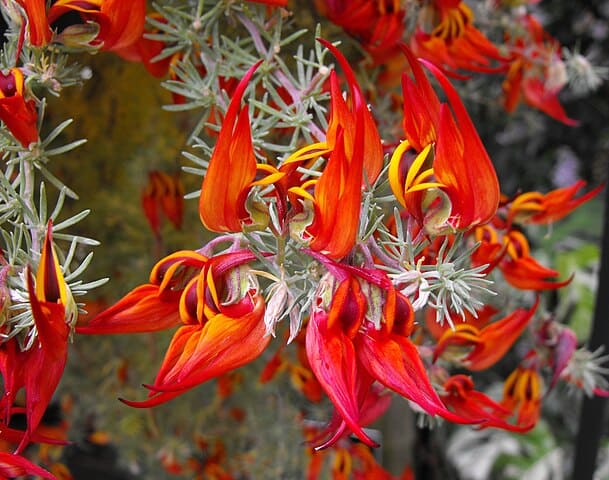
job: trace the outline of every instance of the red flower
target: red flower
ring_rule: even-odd
[[[60,380],[67,360],[68,338],[75,307],[72,297],[67,287],[52,245],[51,223],[49,222],[36,277],[36,286],[28,268],[26,278],[31,309],[37,333],[37,338],[31,348],[24,352],[15,352],[22,370],[8,382],[16,393],[23,385],[26,393],[26,416],[27,424],[26,431],[17,449],[17,453],[22,451],[27,445],[38,426]]]
[[[159,209],[176,229],[180,229],[182,224],[184,203],[184,190],[178,174],[170,175],[161,171],[152,171],[148,173],[149,180],[142,193],[141,198],[142,207],[151,228],[158,238],[160,235],[160,224]]]
[[[560,188],[549,192],[545,194],[538,192],[529,192],[523,193],[515,197],[507,206],[508,210],[507,219],[508,225],[514,222],[524,224],[544,224],[553,222],[561,219],[570,213],[582,204],[592,198],[604,188],[604,184],[598,186],[589,192],[577,198],[574,198],[578,191],[586,185],[586,181],[580,180],[568,187]]]
[[[506,246],[506,254],[502,261],[499,263],[499,267],[508,283],[517,288],[527,290],[535,290],[556,289],[561,288],[568,284],[573,279],[571,277],[563,281],[558,281],[550,280],[559,276],[560,272],[541,265],[530,254],[530,248],[526,238],[521,232],[514,230],[510,230],[504,237],[504,242]]]
[[[126,404],[136,407],[149,407],[163,403],[206,381],[231,371],[248,363],[260,355],[270,340],[270,336],[265,335],[264,312],[265,308],[262,296],[252,287],[243,287],[238,269],[256,257],[248,251],[239,251],[216,256],[208,261],[197,275],[192,278],[181,293],[179,304],[180,317],[183,324],[174,335],[154,383],[145,386],[151,390],[148,400],[138,402],[123,400]]]
[[[97,25],[99,29],[90,44],[107,51],[114,51],[129,47],[141,38],[144,31],[146,0],[135,0],[127,2],[120,0],[56,0],[47,11],[45,0],[17,0],[25,9],[28,18],[29,36],[31,45],[39,47],[47,45],[52,39],[51,26],[64,15],[75,12],[80,17],[83,26],[91,22]],[[60,34],[65,40],[71,36],[78,37],[82,32],[81,27],[69,26]]]
[[[279,169],[287,175],[282,188],[288,189],[291,201],[299,215],[292,218],[291,225],[292,233],[310,243],[310,248],[337,260],[348,254],[355,244],[360,217],[362,184],[374,184],[382,167],[383,154],[379,134],[354,75],[346,60],[335,47],[325,41],[320,40],[338,59],[345,72],[350,92],[350,106],[343,98],[336,74],[332,71],[330,79],[331,99],[331,114],[325,140],[307,146],[293,153]],[[294,181],[293,172],[299,164],[321,156],[327,156],[327,162],[320,177],[295,186],[288,183]]]
[[[126,295],[114,305],[95,316],[87,325],[75,327],[78,334],[106,334],[151,332],[162,330],[179,325],[180,320],[179,311],[180,298],[183,294],[186,285],[206,264],[208,260],[205,256],[193,251],[178,251],[164,258],[155,265],[150,274],[149,283],[137,287]]]
[[[394,289],[388,277],[381,271],[352,267],[335,263],[318,254],[311,252],[313,256],[323,263],[331,272],[321,282],[306,331],[306,348],[311,368],[335,407],[340,419],[332,423],[335,433],[317,448],[322,448],[332,445],[349,429],[364,443],[372,447],[376,444],[363,430],[365,401],[375,380],[413,402],[430,415],[439,415],[452,421],[463,423],[469,421],[447,410],[432,386],[416,347],[409,338],[414,324],[414,312],[407,298]],[[367,295],[383,296],[383,308],[374,308]]]
[[[503,398],[501,403],[503,407],[515,413],[516,415],[516,423],[524,427],[532,427],[536,424],[540,414],[543,383],[537,367],[537,361],[534,355],[529,354],[522,364],[515,369],[506,380],[504,384]]]
[[[514,112],[522,96],[527,104],[545,113],[551,117],[567,125],[576,126],[579,122],[568,117],[558,99],[558,95],[566,82],[566,76],[560,54],[561,47],[558,41],[549,35],[532,15],[526,15],[522,17],[523,28],[523,35],[514,39],[511,48],[511,61],[506,78],[503,83],[505,109],[509,112]]]
[[[163,50],[166,46],[165,42],[158,40],[145,37],[144,34],[155,34],[159,33],[159,29],[155,27],[150,29],[146,29],[137,41],[116,51],[117,54],[123,59],[134,62],[141,62],[149,73],[156,77],[162,77],[167,74],[171,63],[174,57],[171,55],[156,61],[156,57],[161,54]],[[148,15],[148,19],[163,23],[166,21],[159,13],[155,12]]]
[[[502,358],[513,345],[527,326],[536,310],[539,302],[539,297],[535,304],[528,310],[521,308],[517,309],[508,316],[490,323],[482,328],[466,323],[460,323],[454,326],[454,329],[447,329],[438,341],[434,354],[434,359],[439,357],[449,347],[459,347],[471,350],[459,362],[472,371],[477,371],[489,368]]]
[[[397,199],[429,234],[435,235],[453,230],[465,230],[487,222],[496,214],[500,196],[498,181],[494,168],[472,122],[454,88],[440,70],[427,62],[423,62],[434,75],[448,97],[450,104],[440,103],[421,67],[409,50],[404,49],[415,78],[403,75],[404,117],[404,128],[407,138],[395,150],[390,160],[389,177],[391,188]]]
[[[146,0],[134,0],[127,2],[120,0],[90,0],[86,1],[76,0],[57,0],[50,8],[48,14],[48,21],[51,25],[66,13],[75,12],[79,15],[83,23],[93,22],[99,25],[99,32],[92,44],[106,51],[113,51],[122,49],[130,46],[139,40],[142,36],[144,29],[146,10]]]
[[[474,26],[474,16],[470,8],[462,0],[434,0],[425,6],[419,15],[419,23],[411,41],[411,47],[416,55],[426,59],[435,64],[454,71],[463,70],[483,72],[492,72],[498,70],[491,67],[491,60],[503,62],[505,58],[501,56],[497,47]],[[502,64],[499,69],[503,69]]]
[[[479,428],[493,427],[513,431],[522,432],[530,429],[534,425],[513,425],[505,421],[504,418],[509,417],[512,411],[493,400],[485,394],[474,389],[474,383],[471,377],[462,374],[458,374],[447,379],[443,384],[443,388],[445,392],[441,397],[445,404],[456,413],[473,421],[478,421]]]
[[[319,12],[335,24],[340,26],[349,34],[358,39],[362,46],[372,57],[376,64],[382,64],[399,52],[398,44],[402,39],[405,27],[404,23],[405,11],[399,1],[393,0],[316,0],[315,5]]]
[[[268,164],[256,164],[252,140],[250,122],[247,105],[239,111],[242,97],[250,79],[261,63],[260,61],[251,67],[236,88],[228,108],[202,184],[199,205],[199,212],[202,223],[211,231],[220,232],[240,232],[244,226],[258,221],[247,207],[248,195],[252,187],[259,185],[269,185],[280,179],[284,175]],[[256,180],[257,170],[261,172],[263,179]]]
[[[46,0],[16,0],[23,7],[26,12],[30,44],[38,47],[46,45],[51,41],[52,33],[47,19],[46,6]]]
[[[0,72],[0,118],[16,139],[23,147],[27,148],[32,142],[36,142],[39,138],[37,126],[38,116],[34,100],[30,99],[26,100],[24,96],[24,91],[25,83],[23,74],[19,68],[11,68],[6,75]]]

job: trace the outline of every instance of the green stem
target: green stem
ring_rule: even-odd
[[[37,210],[34,199],[35,170],[32,160],[27,158],[27,156],[20,153],[19,157],[20,163],[20,175],[23,181],[20,191],[20,197],[33,215]],[[26,214],[23,219],[23,222],[31,236],[31,250],[34,252],[40,252],[40,237],[41,227],[40,220],[37,221]]]

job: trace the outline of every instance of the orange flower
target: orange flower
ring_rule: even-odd
[[[137,287],[127,294],[115,304],[98,314],[86,325],[76,327],[77,333],[86,334],[108,334],[152,332],[166,329],[178,325],[180,321],[179,310],[180,297],[184,294],[185,285],[207,264],[208,258],[196,252],[186,250],[175,252],[159,261],[152,270],[149,279],[149,283]]]
[[[330,116],[325,140],[307,146],[294,153],[285,161],[284,165],[297,165],[304,161],[319,157],[331,152],[337,148],[340,133],[343,132],[344,147],[347,157],[351,159],[355,158],[354,152],[356,143],[363,142],[363,167],[366,177],[362,181],[363,185],[372,185],[378,177],[383,165],[383,151],[380,136],[374,120],[354,73],[346,59],[338,49],[324,39],[318,39],[337,59],[345,74],[349,90],[348,103],[343,97],[335,71],[331,72],[330,83],[330,91],[331,97]]]
[[[525,358],[524,363],[518,366],[510,375],[506,380],[504,384],[503,399],[501,403],[503,407],[517,414],[516,423],[524,427],[532,427],[536,424],[540,414],[543,383],[536,364],[537,363],[534,351]]]
[[[477,425],[481,428],[491,427],[520,432],[530,429],[534,425],[512,425],[503,419],[511,415],[511,410],[496,402],[483,393],[475,390],[473,380],[468,376],[460,374],[449,377],[444,383],[443,388],[445,392],[441,397],[445,404],[459,415],[479,421]]]
[[[336,74],[332,71],[330,79],[331,101],[331,114],[325,140],[307,146],[295,152],[283,163],[280,170],[286,173],[286,181],[282,188],[287,189],[291,202],[298,213],[291,220],[290,227],[293,235],[308,243],[310,248],[334,259],[342,258],[350,252],[356,241],[360,213],[362,184],[374,184],[382,167],[383,155],[379,134],[354,75],[346,60],[335,47],[325,41],[320,40],[338,59],[345,72],[350,92],[350,106],[343,98]],[[308,180],[297,186],[287,183],[294,180],[293,172],[299,164],[321,156],[329,157],[320,178]]]
[[[524,224],[541,224],[550,223],[561,219],[570,213],[582,204],[592,198],[604,188],[604,184],[600,185],[589,192],[577,198],[574,198],[578,191],[586,185],[586,181],[580,180],[568,187],[560,188],[544,194],[537,192],[526,192],[515,197],[508,205],[507,221],[509,226],[512,222]]]
[[[46,4],[47,4],[46,0],[16,0],[24,9],[26,13],[29,36],[29,41],[31,45],[39,47],[47,44],[51,41],[52,33],[47,19]]]
[[[505,58],[501,56],[496,46],[483,35],[474,25],[474,15],[470,8],[462,0],[435,0],[424,6],[419,15],[419,23],[411,41],[411,47],[416,55],[426,59],[437,65],[454,71],[461,70],[484,72],[492,72],[503,68],[503,64],[496,68],[491,67],[491,60],[503,62]]]
[[[130,47],[141,38],[144,31],[146,0],[135,0],[128,2],[120,0],[57,0],[47,9],[45,0],[16,0],[26,11],[30,44],[37,47],[42,47],[53,41],[53,33],[50,27],[62,17],[67,14],[76,14],[80,19],[82,23],[66,27],[55,39],[68,43],[72,41],[79,43],[81,37],[85,38],[89,45],[107,51],[115,51]],[[98,29],[92,28],[90,23],[95,25]]]
[[[156,57],[160,55],[166,46],[164,41],[148,38],[144,35],[155,34],[160,32],[159,28],[154,27],[146,29],[137,41],[116,51],[119,56],[128,61],[137,62],[141,62],[149,73],[156,77],[162,77],[167,74],[171,63],[176,55],[181,55],[180,53],[157,60]],[[147,19],[165,24],[166,19],[156,12],[149,14]]]
[[[437,79],[449,99],[450,105],[440,102],[422,68],[409,50],[404,48],[415,78],[403,75],[404,117],[404,128],[407,138],[395,150],[390,160],[389,173],[390,186],[397,199],[429,234],[435,235],[455,230],[465,230],[487,222],[495,215],[500,199],[498,180],[494,168],[482,143],[456,91],[441,71],[432,65],[424,62]]]
[[[466,310],[464,312],[463,323],[481,329],[485,326],[490,323],[491,319],[498,311],[496,308],[490,305],[486,305],[477,311],[475,316],[470,312]],[[447,321],[441,324],[436,321],[437,315],[437,310],[429,306],[425,311],[425,326],[428,331],[436,342],[448,331],[452,329],[451,325]],[[457,314],[451,314],[451,318],[455,318]]]
[[[499,320],[490,323],[482,328],[466,323],[460,323],[454,326],[454,329],[447,329],[438,341],[434,354],[435,360],[450,347],[458,347],[470,350],[459,362],[472,371],[477,371],[489,368],[502,358],[513,345],[527,326],[536,310],[539,302],[539,297],[535,304],[528,310],[521,308],[517,309],[509,315]]]
[[[538,109],[553,118],[567,125],[576,126],[579,122],[568,117],[558,99],[558,94],[566,83],[566,76],[560,55],[561,47],[558,41],[549,35],[532,15],[521,16],[524,35],[515,38],[511,47],[511,62],[502,86],[504,93],[504,107],[509,112],[514,112],[521,98],[532,107]]]
[[[34,100],[30,99],[26,100],[24,96],[25,81],[23,74],[19,68],[11,68],[6,75],[0,71],[0,118],[19,143],[26,148],[33,142],[37,141],[39,137],[37,125],[38,116]]]
[[[473,232],[474,239],[479,243],[478,248],[471,255],[473,266],[480,266],[488,263],[488,266],[483,273],[487,274],[495,268],[503,258],[507,252],[506,246],[500,241],[499,232],[492,225],[486,224],[475,228]]]
[[[375,63],[382,64],[399,52],[398,44],[402,39],[405,27],[404,23],[405,11],[398,0],[316,0],[315,5],[319,12],[335,24],[340,26],[349,34],[358,39],[362,46],[372,57]]]
[[[178,174],[170,175],[161,171],[152,171],[148,173],[149,180],[142,193],[141,198],[142,207],[151,228],[157,237],[160,237],[160,226],[159,209],[163,212],[166,217],[173,225],[177,230],[181,228],[183,218],[184,196],[184,190]]]
[[[179,313],[183,324],[173,336],[153,385],[146,385],[151,391],[148,400],[138,402],[123,400],[126,404],[136,407],[151,407],[167,401],[204,382],[233,370],[248,363],[260,355],[270,341],[270,336],[265,335],[264,313],[265,307],[263,298],[253,286],[243,285],[240,268],[257,257],[248,251],[237,251],[210,258],[199,273],[188,281],[181,294],[179,302]]]
[[[48,12],[48,23],[51,25],[61,17],[66,14],[74,12],[79,16],[84,25],[89,22],[96,23],[99,27],[99,32],[91,43],[94,46],[99,46],[102,50],[109,51],[119,50],[130,46],[139,40],[142,36],[144,29],[146,10],[146,0],[134,0],[127,2],[120,0],[57,0],[50,8]]]
[[[409,338],[414,324],[414,312],[407,298],[394,289],[389,278],[382,271],[347,266],[333,262],[314,252],[309,253],[325,265],[330,272],[320,283],[306,332],[306,350],[312,370],[335,407],[338,416],[328,427],[330,437],[316,448],[325,448],[335,443],[347,430],[351,430],[364,444],[371,446],[377,445],[362,428],[366,421],[366,399],[370,394],[374,380],[413,402],[430,415],[439,415],[454,422],[463,423],[468,421],[447,410],[430,383],[425,367],[416,347]],[[371,307],[366,292],[384,296],[382,311]]]
[[[284,175],[268,164],[256,164],[252,140],[250,122],[247,105],[239,111],[242,97],[250,79],[262,61],[260,61],[251,67],[236,88],[228,108],[202,184],[199,205],[199,212],[202,223],[211,231],[220,232],[240,232],[244,226],[258,221],[247,207],[248,194],[253,187],[272,184]],[[263,175],[262,179],[256,180],[257,170]]]
[[[16,451],[18,454],[26,447],[37,428],[60,380],[67,360],[68,338],[76,307],[63,277],[52,243],[52,226],[49,222],[36,277],[36,286],[29,269],[25,272],[31,309],[37,333],[37,339],[29,350],[17,353],[23,370],[9,382],[17,392],[23,385],[26,393],[26,416],[27,424],[26,431]]]
[[[533,290],[556,289],[561,288],[571,282],[573,276],[563,281],[553,281],[548,279],[553,279],[559,276],[560,272],[541,265],[530,254],[530,248],[526,238],[521,232],[514,230],[510,230],[504,237],[504,242],[506,246],[506,254],[503,260],[499,263],[499,267],[508,283],[517,288],[527,290]]]

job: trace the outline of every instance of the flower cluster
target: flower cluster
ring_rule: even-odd
[[[476,27],[475,12],[461,0],[433,0],[411,11],[413,1],[315,1],[317,10],[356,39],[379,71],[379,88],[392,89],[391,103],[397,126],[386,130],[370,94],[338,45],[318,36],[307,59],[301,46],[295,50],[296,76],[279,54],[304,32],[281,38],[281,26],[289,16],[285,0],[217,1],[204,13],[202,0],[190,12],[171,5],[145,17],[146,2],[4,0],[16,43],[14,61],[0,72],[0,113],[7,141],[0,145],[8,166],[1,179],[0,358],[3,392],[0,402],[0,439],[15,445],[13,453],[0,453],[0,477],[35,475],[57,478],[21,455],[30,443],[62,443],[38,430],[63,374],[71,336],[174,332],[144,399],[121,399],[128,407],[149,408],[170,401],[215,378],[224,399],[238,380],[234,371],[266,356],[267,363],[258,380],[263,384],[288,371],[293,386],[313,403],[328,399],[334,409],[324,425],[303,421],[310,459],[308,478],[317,478],[327,458],[334,478],[392,478],[376,462],[370,450],[380,444],[366,427],[386,411],[393,397],[402,397],[419,415],[470,426],[526,433],[538,422],[543,397],[560,381],[594,395],[609,395],[598,355],[578,346],[574,332],[544,311],[544,292],[567,287],[572,280],[533,256],[527,227],[557,222],[600,192],[602,184],[581,195],[583,181],[545,193],[523,191],[511,197],[502,194],[495,167],[451,78],[463,79],[463,72],[503,74],[504,108],[511,113],[520,99],[566,125],[574,125],[556,98],[564,84],[560,46],[531,14],[517,14],[502,45],[496,45]],[[87,215],[88,211],[57,223],[64,196],[76,196],[45,168],[50,157],[78,146],[79,142],[50,149],[69,121],[41,137],[44,106],[39,91],[57,93],[75,78],[61,77],[55,54],[108,51],[141,64],[155,77],[165,77],[174,110],[205,109],[188,142],[208,155],[204,160],[187,151],[200,168],[184,168],[198,175],[198,215],[206,240],[198,247],[158,256],[147,280],[86,321],[78,321],[79,307],[73,298],[100,284],[76,281],[89,263],[89,254],[73,269],[79,246],[96,242],[60,232]],[[162,215],[178,230],[184,223],[184,187],[179,176],[151,167],[139,200],[160,252]],[[224,446],[198,442],[209,458],[181,464],[168,453],[160,456],[165,469],[226,478]],[[492,399],[473,378],[509,356],[516,369],[504,379],[503,398]],[[33,187],[37,171],[59,189],[58,206],[48,215],[44,183],[36,197]],[[247,40],[230,40],[218,34],[218,24],[228,19],[226,29],[245,33]],[[72,242],[65,253],[54,243],[53,237]],[[14,417],[25,415],[25,430],[13,428]],[[326,56],[336,59],[336,67],[324,64]],[[514,351],[518,341],[527,348]]]
[[[381,136],[353,71],[338,49],[324,40],[318,40],[339,60],[348,90],[344,96],[336,70],[329,75],[330,110],[324,139],[301,147],[275,163],[253,144],[248,106],[242,106],[243,97],[261,63],[254,63],[234,89],[201,185],[199,212],[204,227],[221,235],[197,251],[177,251],[156,263],[149,280],[76,331],[88,334],[128,333],[154,331],[179,325],[145,401],[123,401],[138,408],[158,405],[197,385],[251,362],[269,346],[282,318],[291,318],[288,343],[304,332],[305,362],[292,367],[303,391],[312,396],[317,384],[331,400],[336,411],[326,427],[315,436],[314,445],[320,449],[332,446],[347,434],[353,434],[369,447],[377,444],[362,428],[374,418],[379,385],[407,399],[419,411],[454,422],[521,431],[533,428],[541,394],[540,361],[527,360],[524,372],[507,378],[505,399],[499,403],[475,390],[470,376],[449,376],[450,363],[476,372],[491,367],[507,353],[531,323],[540,302],[496,319],[493,305],[475,297],[470,277],[480,279],[497,267],[514,288],[536,290],[560,288],[570,281],[551,282],[559,273],[540,265],[529,253],[525,235],[515,226],[556,220],[596,194],[600,188],[574,199],[580,185],[546,194],[530,193],[502,201],[495,170],[458,94],[444,74],[428,62],[419,62],[405,45],[401,48],[412,73],[402,75],[405,138],[396,146],[385,165]],[[366,194],[375,196],[388,185],[391,191],[377,207],[385,212],[395,211],[400,222],[387,222],[382,215],[370,230],[362,232],[368,212],[362,208]],[[431,328],[433,344],[423,340],[415,321],[415,305],[436,316]],[[422,66],[429,69],[446,94],[448,104],[439,100]],[[558,376],[569,362],[547,364]],[[303,288],[300,284],[303,269],[308,273]],[[450,260],[461,250],[457,267]],[[269,366],[267,381],[279,364]],[[535,382],[535,388],[520,386],[521,382]],[[521,399],[521,390],[533,397]],[[432,359],[424,354],[432,348]]]

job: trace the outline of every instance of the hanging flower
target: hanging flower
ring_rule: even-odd
[[[41,254],[35,282],[28,268],[26,272],[26,281],[32,315],[36,329],[36,341],[27,351],[19,351],[14,344],[7,353],[15,355],[13,367],[17,368],[16,372],[2,371],[5,379],[5,394],[12,398],[22,386],[25,390],[25,412],[27,424],[25,433],[15,452],[20,453],[28,444],[37,428],[61,378],[67,359],[68,339],[76,314],[76,306],[63,277],[52,243],[52,226],[49,222]]]
[[[24,9],[27,17],[27,24],[30,44],[39,47],[48,44],[51,40],[52,34],[47,17],[47,13],[46,0],[17,0],[17,3],[21,5]]]
[[[170,175],[161,171],[151,171],[148,175],[148,182],[143,191],[141,197],[142,207],[149,224],[155,235],[159,238],[161,225],[159,213],[162,212],[177,230],[181,229],[183,217],[184,201],[184,190],[180,178],[178,174]]]
[[[563,281],[552,280],[560,276],[560,272],[542,265],[533,257],[530,254],[530,249],[528,241],[524,235],[520,232],[515,230],[510,230],[504,237],[504,242],[506,246],[506,254],[502,261],[499,263],[499,267],[506,281],[516,288],[527,290],[535,290],[556,289],[561,288],[570,283],[573,277],[571,277]]]
[[[129,47],[140,39],[144,31],[146,8],[146,0],[135,0],[128,2],[117,0],[90,0],[86,1],[72,0],[56,0],[48,9],[45,0],[17,0],[24,9],[28,18],[29,39],[32,46],[44,47],[53,40],[52,26],[66,14],[75,14],[80,17],[81,23],[67,26],[55,39],[61,43],[92,47],[107,51],[114,51]]]
[[[290,222],[291,234],[310,248],[334,259],[340,259],[349,253],[355,244],[360,217],[362,184],[371,185],[376,181],[382,167],[383,156],[379,133],[353,73],[345,59],[335,47],[323,40],[319,40],[337,57],[346,74],[350,92],[350,107],[342,96],[335,71],[330,75],[331,113],[325,140],[303,147],[286,159],[280,169],[287,176],[283,188],[287,190],[294,208],[298,215],[294,215]],[[328,158],[320,177],[293,186],[294,171],[299,164],[321,156]]]
[[[452,421],[463,423],[468,421],[448,411],[431,385],[417,348],[409,338],[414,325],[414,312],[407,298],[394,289],[388,277],[382,271],[352,267],[333,262],[316,253],[310,253],[330,270],[318,288],[306,332],[306,350],[312,370],[335,407],[338,417],[331,423],[330,436],[317,447],[326,448],[336,442],[349,429],[366,445],[373,446],[377,444],[362,429],[364,414],[363,407],[375,380],[414,403],[429,415],[439,415]]]
[[[398,44],[402,41],[405,29],[404,20],[406,12],[399,0],[316,0],[315,5],[318,11],[333,23],[340,26],[350,35],[356,38],[371,56],[375,63],[382,64],[400,52]]]
[[[183,250],[175,252],[159,261],[150,272],[149,283],[137,287],[127,294],[115,304],[96,315],[87,325],[76,326],[77,333],[86,334],[108,334],[152,332],[163,330],[180,324],[179,308],[180,299],[188,282],[207,264],[208,258],[194,251]]]

